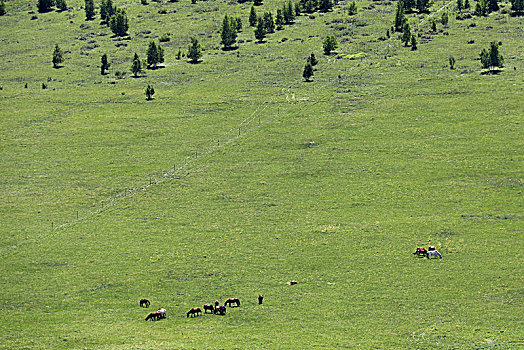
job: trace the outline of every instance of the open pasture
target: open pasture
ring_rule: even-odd
[[[220,1],[174,2],[117,2],[129,15],[131,40],[118,40],[97,20],[85,22],[82,0],[68,2],[71,10],[39,14],[34,4],[15,0],[6,1],[7,15],[0,17],[0,163],[0,236],[0,348],[11,349],[268,349],[354,348],[359,349],[518,349],[524,347],[524,272],[519,250],[523,243],[523,59],[523,18],[501,13],[511,5],[501,1],[502,10],[487,17],[456,21],[452,2],[435,2],[430,9],[438,20],[442,11],[450,11],[450,23],[413,51],[402,46],[395,33],[388,40],[379,40],[392,25],[396,3],[359,1],[355,21],[345,21],[348,3],[340,2],[331,13],[298,16],[295,24],[268,36],[265,43],[256,43],[247,19],[251,4]],[[144,58],[148,42],[170,32],[163,67],[134,79],[129,72],[134,51]],[[479,52],[493,40],[500,41],[506,68],[498,75],[481,75]],[[221,51],[219,29],[225,12],[243,18],[238,50]],[[238,296],[243,303],[222,316],[185,317],[188,309]],[[191,64],[174,58],[179,48],[185,51],[191,35],[197,35],[204,49],[201,64]],[[418,259],[411,254],[417,246],[436,245],[444,259]],[[311,83],[302,82],[305,59],[313,52],[320,59]],[[322,55],[322,40],[330,33],[338,36],[338,57]],[[66,53],[62,69],[53,69],[50,56],[57,42]],[[425,34],[431,15],[408,15],[413,28]],[[145,323],[146,314],[163,306],[168,318]],[[106,52],[112,65],[108,75],[99,75],[100,56]],[[266,0],[256,11],[276,11],[282,3]],[[144,90],[149,83],[155,86],[154,101],[145,101]],[[138,307],[141,297],[152,301],[149,309]],[[457,59],[455,71],[447,67],[450,54]],[[258,305],[257,295],[264,294],[264,304]],[[343,58],[362,53],[362,59]],[[115,72],[127,72],[120,80]]]

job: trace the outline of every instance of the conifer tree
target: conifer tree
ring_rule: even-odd
[[[353,15],[357,14],[357,6],[355,1],[351,1],[353,2],[349,5],[348,10],[348,15],[352,16]]]
[[[304,68],[303,72],[303,76],[306,82],[309,82],[311,77],[312,75],[313,77],[313,68],[310,62],[307,62]]]
[[[309,62],[310,63],[312,67],[318,64],[318,61],[315,56],[314,53],[310,53],[312,54],[308,57],[307,62]]]
[[[94,1],[92,0],[85,0],[85,10],[86,20],[90,20],[94,19],[95,13]]]
[[[519,15],[523,13],[524,11],[524,0],[510,0],[510,1],[512,5],[512,10],[513,10],[515,14]]]
[[[223,20],[221,31],[221,42],[224,46],[224,49],[229,49],[236,41],[237,35],[236,24],[236,20],[232,17],[230,17],[226,14]]]
[[[145,90],[146,100],[150,100],[154,99],[152,97],[155,93],[154,87],[150,85],[148,85]]]
[[[497,0],[488,0],[488,11],[489,13],[500,10],[499,9],[499,6],[497,2]]]
[[[189,59],[191,63],[198,63],[199,60],[202,56],[201,46],[199,43],[197,38],[193,37],[191,37],[191,43],[188,48],[188,51],[187,56]]]
[[[464,8],[462,0],[457,0],[456,3],[456,7],[459,12],[463,10]]]
[[[464,0],[464,9],[468,9],[470,8],[470,4],[469,0]]]
[[[409,23],[406,20],[403,27],[401,40],[404,44],[404,46],[408,46],[409,43],[411,39],[411,32]]]
[[[404,13],[404,9],[402,4],[402,0],[399,0],[397,4],[397,8],[395,18],[395,22],[394,27],[396,32],[401,32],[404,24],[406,22],[406,18]]]
[[[264,22],[265,32],[268,33],[274,33],[275,29],[275,25],[273,17],[271,13],[272,12],[265,12],[264,15]]]
[[[259,42],[263,42],[263,41],[266,36],[265,22],[263,17],[259,17],[257,23],[258,21],[257,26],[254,33],[255,33],[255,37]]]
[[[105,71],[109,69],[110,65],[109,61],[108,63],[108,58],[107,54],[103,54],[101,58],[101,75],[105,75]]]
[[[324,54],[326,55],[330,55],[332,51],[336,49],[338,45],[336,40],[335,36],[331,35],[328,35],[323,42],[323,46]]]
[[[116,12],[116,8],[117,7],[113,6],[112,0],[102,0],[100,6],[100,14],[102,21],[109,25],[109,21],[111,18]]]
[[[494,41],[490,43],[490,50],[483,49],[480,54],[480,58],[483,68],[489,68],[490,71],[492,71],[494,67],[502,67],[504,61],[503,57],[499,52],[499,46],[497,42]]]
[[[157,46],[153,40],[149,44],[148,49],[146,54],[147,56],[147,62],[148,68],[152,67],[153,69],[157,69],[157,64],[160,63],[164,62],[164,52],[163,48],[159,45]]]
[[[282,9],[277,9],[277,12],[275,20],[276,29],[279,30],[283,29],[284,22],[284,18],[282,14]]]
[[[410,39],[411,45],[411,50],[413,51],[417,50],[417,43],[416,38],[414,34],[411,35],[411,41]]]
[[[131,72],[135,75],[133,76],[138,77],[139,74],[143,72],[142,63],[136,52],[135,54],[132,63]]]
[[[67,5],[65,0],[56,0],[56,4],[57,8],[61,11],[63,11],[67,10]]]
[[[63,53],[61,49],[57,43],[53,52],[53,56],[52,61],[54,69],[55,68],[59,68],[59,65],[64,61],[63,57]]]
[[[416,7],[419,13],[423,13],[428,12],[429,8],[429,0],[416,0]]]
[[[0,3],[0,16],[2,16],[6,14],[6,12],[4,0],[1,0]]]
[[[257,25],[257,15],[254,6],[252,6],[250,12],[249,19],[249,23],[251,27],[253,27]]]
[[[49,12],[54,5],[54,0],[38,0],[37,6],[40,13],[47,12]]]
[[[285,24],[292,24],[295,19],[295,11],[292,3],[291,0],[286,4],[284,5],[283,10],[283,15]]]
[[[109,25],[113,33],[118,36],[125,36],[129,27],[128,23],[128,19],[125,10],[121,9],[116,9],[116,11],[114,15],[110,18]]]

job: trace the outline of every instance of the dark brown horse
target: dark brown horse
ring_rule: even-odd
[[[145,321],[151,320],[151,321],[155,320],[155,321],[160,319],[161,317],[162,319],[162,314],[159,312],[150,312],[145,319]]]
[[[203,307],[204,309],[204,313],[207,313],[208,309],[212,314],[214,311],[215,307],[213,305],[209,304],[205,304]]]
[[[225,315],[226,313],[226,307],[225,305],[221,305],[221,306],[216,307],[214,311],[215,314],[221,315]]]
[[[224,306],[228,306],[232,307],[232,304],[236,304],[237,307],[241,306],[240,305],[240,300],[237,298],[230,298],[225,301]]]
[[[148,308],[150,305],[150,301],[147,299],[141,299],[140,302],[140,307],[144,307]]]
[[[417,247],[415,252],[413,254],[417,256],[418,257],[427,257],[428,252],[425,248],[421,247]]]
[[[200,316],[198,315],[201,314],[201,309],[197,307],[195,308],[193,308],[187,312],[187,316],[188,318],[191,314],[191,318],[192,317],[196,315],[196,316]]]

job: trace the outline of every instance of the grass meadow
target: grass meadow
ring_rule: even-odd
[[[251,4],[231,1],[127,2],[115,1],[129,16],[130,40],[118,40],[99,20],[85,21],[83,1],[68,1],[69,11],[37,13],[35,3],[7,0],[7,14],[0,17],[0,237],[0,349],[524,349],[524,268],[520,250],[523,240],[523,59],[524,45],[523,18],[509,15],[509,2],[500,2],[501,10],[486,17],[455,20],[454,1],[433,2],[430,14],[407,16],[419,40],[416,52],[402,45],[397,34],[384,38],[394,19],[396,2],[357,1],[358,14],[349,18],[343,0],[330,12],[299,16],[293,24],[257,43],[247,21]],[[169,34],[163,66],[135,79],[129,71],[135,51],[144,59],[148,43]],[[225,13],[243,18],[237,50],[221,51],[219,29]],[[478,54],[493,41],[500,41],[506,67],[498,74],[483,75]],[[190,308],[239,296],[242,306],[228,309],[226,316],[185,317]],[[179,49],[186,53],[190,36],[197,36],[204,50],[199,65],[175,59]],[[411,254],[417,246],[437,245],[444,259],[417,259]],[[303,65],[312,52],[320,60],[311,83],[302,81]],[[322,40],[333,33],[340,43],[334,55],[322,55]],[[147,313],[161,307],[168,309],[166,320],[144,322]],[[62,67],[54,70],[51,60],[55,43],[65,52]],[[443,12],[450,13],[447,27],[437,21],[438,33],[429,33],[431,19],[440,19]],[[266,0],[256,13],[280,9],[281,1]],[[100,56],[107,53],[111,66],[108,75],[100,75]],[[148,83],[155,87],[154,101],[146,101],[144,91]],[[151,309],[139,308],[140,298],[151,299]],[[449,56],[456,58],[456,70],[448,67]],[[264,305],[258,305],[257,295],[264,294]]]

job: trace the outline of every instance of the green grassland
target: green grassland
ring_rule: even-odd
[[[231,1],[127,2],[114,2],[128,13],[130,40],[119,40],[97,19],[86,22],[81,0],[68,1],[69,11],[38,13],[34,3],[9,0],[0,22],[0,211],[2,215],[0,230],[0,349],[330,349],[522,349],[524,345],[524,271],[520,248],[523,244],[523,61],[524,43],[523,18],[508,15],[510,3],[500,2],[501,10],[486,17],[456,20],[453,1],[433,2],[430,14],[407,16],[418,38],[418,51],[403,47],[396,33],[382,41],[393,22],[397,2],[357,1],[358,15],[347,17],[347,2],[340,2],[332,12],[298,16],[294,24],[267,37],[264,43],[257,43],[247,20],[251,4]],[[165,63],[135,79],[129,70],[135,52],[145,59],[147,44],[168,32],[171,40],[164,43]],[[244,25],[237,50],[221,51],[219,29],[225,13],[241,17]],[[498,74],[483,75],[478,54],[493,41],[500,41],[506,67]],[[185,317],[189,308],[238,296],[243,305],[229,309],[226,316]],[[204,50],[201,64],[191,64],[175,58],[179,49],[186,52],[190,36],[197,36]],[[436,245],[444,256],[442,260],[417,259],[411,254],[418,245]],[[312,83],[301,78],[306,58],[313,52],[319,60]],[[322,55],[322,40],[334,33],[340,45],[332,56]],[[63,67],[54,70],[50,59],[56,43],[65,51]],[[147,312],[165,306],[168,319],[145,323]],[[429,33],[431,18],[440,19],[443,11],[449,11],[449,25],[438,24],[438,33]],[[100,75],[100,56],[106,52],[112,65],[107,76]],[[256,11],[276,11],[283,2],[267,0]],[[145,101],[144,89],[150,83],[156,90],[153,101]],[[152,300],[151,309],[138,308],[140,297]],[[456,58],[456,70],[447,67],[450,55]],[[265,296],[263,306],[256,303],[259,293]]]

